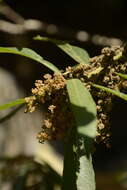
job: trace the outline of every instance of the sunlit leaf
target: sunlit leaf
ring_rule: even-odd
[[[25,99],[23,97],[22,99],[18,99],[14,101],[12,101],[8,103],[0,105],[0,110],[2,110],[10,108],[15,106],[21,104],[25,103]]]
[[[0,123],[1,123],[9,119],[15,115],[24,105],[22,104],[20,105],[13,110],[11,112],[4,116],[0,118]]]
[[[92,151],[91,147],[92,145],[93,139],[96,135],[97,129],[96,106],[92,97],[88,90],[83,85],[80,80],[76,79],[71,79],[67,81],[67,89],[70,101],[70,106],[74,114],[75,120],[76,121],[75,126],[72,127],[68,141],[66,144],[65,153],[64,163],[63,180],[63,190],[69,189],[78,190],[85,190],[83,189],[91,190],[95,190],[95,177],[92,162],[91,151]]]
[[[95,84],[91,85],[101,90],[105,91],[114,95],[122,99],[127,101],[127,95],[117,90],[113,90],[109,88],[99,85]]]
[[[0,53],[4,53],[15,54],[23,56],[29,58],[42,64],[50,69],[55,72],[59,72],[60,73],[59,69],[51,63],[48,61],[44,59],[38,54],[34,51],[28,48],[24,48],[8,47],[0,47]]]
[[[117,73],[116,71],[116,74],[120,76],[122,78],[127,80],[127,74]]]
[[[78,135],[75,129],[73,128],[69,137],[69,139],[66,143],[65,141],[65,154],[64,161],[63,180],[63,186],[62,190],[70,189],[77,190],[85,190],[83,189],[91,190],[95,190],[96,185],[95,180],[95,176],[93,168],[92,161],[91,152],[87,152],[86,154],[87,146],[86,139]]]
[[[84,86],[79,79],[71,79],[67,81],[67,89],[69,96],[69,97],[71,104],[72,110],[74,114],[76,122],[76,124],[78,128],[78,132],[83,135],[93,138],[96,136],[96,128],[97,124],[96,111],[96,105],[91,95],[88,90]]]
[[[88,64],[89,62],[89,56],[87,52],[88,51],[86,51],[83,49],[79,47],[72,45],[71,45],[68,43],[64,41],[52,39],[50,38],[38,36],[34,37],[35,40],[46,41],[52,42],[53,43],[67,54],[77,62],[81,64]]]

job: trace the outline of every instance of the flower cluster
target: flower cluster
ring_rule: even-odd
[[[84,86],[88,88],[94,99],[96,103],[97,107],[97,113],[98,123],[97,130],[98,134],[95,141],[99,143],[103,141],[109,147],[110,127],[110,117],[114,96],[105,92],[101,90],[95,89],[92,85],[93,83],[102,85],[115,90],[123,90],[127,89],[127,82],[122,80],[116,73],[127,73],[127,61],[124,56],[125,52],[125,48],[117,47],[113,47],[111,48],[106,48],[102,49],[101,55],[94,57],[90,59],[90,64],[80,64],[75,67],[68,67],[61,75],[55,74],[52,76],[48,74],[43,77],[43,80],[37,80],[35,83],[35,88],[32,89],[32,96],[27,98],[26,99],[27,107],[26,111],[33,112],[37,106],[42,104],[46,104],[47,108],[45,115],[45,119],[43,122],[42,131],[38,135],[39,142],[42,142],[46,140],[59,139],[65,139],[67,136],[69,130],[72,126],[74,120],[73,115],[69,107],[69,101],[68,94],[66,88],[66,79],[76,78],[80,79]]]
[[[41,133],[40,131],[37,136],[39,142],[44,142],[45,140],[66,139],[68,129],[69,129],[71,125],[71,121],[73,117],[68,104],[68,98],[65,86],[66,82],[63,76],[61,75],[57,75],[55,74],[52,78],[52,76],[48,74],[46,75],[45,75],[43,80],[37,80],[35,83],[35,88],[32,89],[32,92],[33,96],[28,98],[26,98],[27,105],[26,112],[28,111],[30,112],[34,111],[37,106],[42,104],[46,104],[46,109],[45,118],[43,122]]]

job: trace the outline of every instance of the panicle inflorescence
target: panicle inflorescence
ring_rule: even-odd
[[[65,86],[66,86],[66,81],[62,75],[58,75],[54,74],[53,78],[51,75],[47,74],[43,76],[43,80],[39,80],[35,81],[35,88],[32,89],[32,92],[33,96],[29,98],[26,98],[27,106],[26,111],[30,111],[30,112],[34,111],[37,106],[38,105],[42,104],[46,104],[47,110],[45,114],[45,119],[44,119],[41,132],[38,133],[37,137],[39,141],[39,142],[43,142],[46,140],[52,140],[65,139],[67,135],[67,131],[71,125],[72,116],[73,117],[68,104],[68,98]]]
[[[80,64],[75,67],[67,67],[65,71],[61,74],[54,74],[53,76],[49,74],[44,75],[43,80],[35,80],[35,88],[32,89],[32,96],[27,98],[26,99],[27,106],[26,111],[33,112],[38,106],[42,104],[46,104],[47,110],[45,114],[45,119],[44,119],[41,132],[37,136],[39,142],[44,142],[45,140],[66,139],[69,130],[72,126],[74,121],[73,115],[70,109],[69,105],[69,101],[68,94],[66,88],[66,79],[76,78],[80,79],[84,86],[88,88],[94,99],[96,103],[97,109],[97,115],[98,123],[97,130],[98,134],[95,140],[97,143],[104,142],[109,147],[110,127],[110,118],[114,97],[113,95],[97,89],[92,86],[92,83],[98,84],[116,90],[121,90],[127,88],[127,81],[121,79],[116,73],[127,73],[127,62],[125,54],[125,48],[117,47],[110,47],[112,48],[107,47],[107,48],[102,49],[101,55],[94,57],[90,59],[90,64]]]

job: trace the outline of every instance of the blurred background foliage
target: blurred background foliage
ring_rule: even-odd
[[[43,43],[32,40],[33,37],[37,35],[53,37],[57,39],[61,39],[66,40],[87,50],[91,57],[94,56],[99,55],[102,48],[107,45],[120,45],[127,40],[127,25],[126,21],[127,17],[127,0],[72,0],[66,0],[62,1],[56,0],[19,1],[15,0],[5,0],[0,2],[0,46],[7,46],[28,47],[33,49],[45,58],[53,63],[61,69],[65,68],[66,66],[75,64],[75,62],[61,51],[56,48],[53,44],[44,42]],[[97,186],[97,190],[118,190],[127,189],[127,149],[127,131],[126,116],[127,104],[121,100],[117,99],[111,114],[111,129],[112,135],[111,142],[112,148],[108,149],[103,145],[97,145],[94,157],[94,167],[96,172]],[[50,167],[50,164],[43,167],[25,155],[25,157],[3,158],[1,153],[0,158],[0,183],[2,184],[0,188],[3,190],[9,189],[8,184],[11,180],[12,185],[12,189],[41,189],[43,187],[50,190],[55,189],[55,190],[59,189],[60,179],[56,174],[52,175],[53,171]],[[50,71],[46,68],[41,66],[25,58],[12,55],[4,55],[0,54],[0,67],[10,72],[15,78],[18,85],[22,88],[26,95],[30,95],[30,90],[33,86],[35,80],[41,78],[43,74],[44,74]],[[55,147],[58,152],[62,152],[61,147],[58,143],[55,143]],[[35,181],[33,182],[29,182],[31,178]],[[7,83],[4,88],[8,88]]]

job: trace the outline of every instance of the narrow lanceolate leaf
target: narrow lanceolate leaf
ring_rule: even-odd
[[[87,90],[79,79],[71,79],[67,81],[67,89],[69,96],[70,101],[72,110],[74,114],[76,122],[76,124],[78,128],[78,133],[80,133],[82,135],[87,136],[91,138],[93,138],[96,136],[96,132],[97,128],[96,129],[97,124],[96,111],[96,105],[91,95],[88,90]]]
[[[0,105],[0,110],[2,110],[10,108],[15,106],[21,104],[25,103],[25,99],[23,97],[22,99],[18,99],[14,101],[12,101],[6,104]]]
[[[85,145],[85,138],[78,136],[78,133],[77,135],[75,130],[71,131],[71,134],[68,141],[65,145],[64,167],[63,174],[63,183],[62,190],[70,189],[73,190],[95,190],[96,187],[94,169],[93,169],[91,153],[89,152],[86,153],[87,145],[86,143]]]
[[[116,74],[120,76],[122,78],[127,80],[127,74],[117,73],[116,71]]]
[[[34,38],[36,40],[49,41],[53,43],[67,54],[77,62],[81,64],[88,64],[89,62],[89,56],[87,52],[88,51],[86,51],[83,49],[79,47],[72,45],[69,44],[69,43],[62,41],[48,38],[39,36],[38,36]]]
[[[23,56],[29,58],[42,64],[50,69],[55,72],[59,72],[60,73],[59,69],[56,67],[51,63],[44,59],[38,54],[34,51],[28,48],[24,48],[8,47],[0,47],[0,53],[4,53],[15,54]]]
[[[107,92],[112,94],[122,99],[127,101],[127,95],[117,90],[113,90],[109,88],[99,85],[95,84],[91,85],[94,86],[94,87]]]
[[[85,145],[85,138],[82,137],[78,135],[75,129],[73,128],[69,137],[68,142],[66,142],[65,147],[64,166],[63,175],[63,179],[62,190],[72,189],[75,190],[95,190],[96,185],[95,182],[95,176],[93,168],[92,161],[91,153],[86,153],[87,145],[86,143]]]
[[[71,79],[67,81],[67,90],[69,95],[70,103],[70,107],[74,115],[76,123],[75,124],[71,130],[69,138],[67,144],[66,142],[65,155],[64,161],[63,180],[63,190],[69,189],[78,190],[95,190],[95,177],[92,163],[91,150],[92,140],[96,135],[97,124],[96,113],[96,106],[92,97],[88,90],[83,85],[80,80],[76,79]]]
[[[77,186],[77,190],[83,190],[85,189],[90,190],[94,190],[96,189],[95,176],[93,167],[92,162],[92,157],[90,153],[86,154],[87,144],[85,144],[85,139],[81,138],[79,138],[77,144],[78,150],[76,152],[77,164],[79,161],[79,169],[77,169],[76,173],[77,177],[76,184]]]
[[[13,110],[11,112],[4,116],[0,118],[0,123],[1,123],[9,119],[15,115],[23,106],[23,104],[20,105]]]

